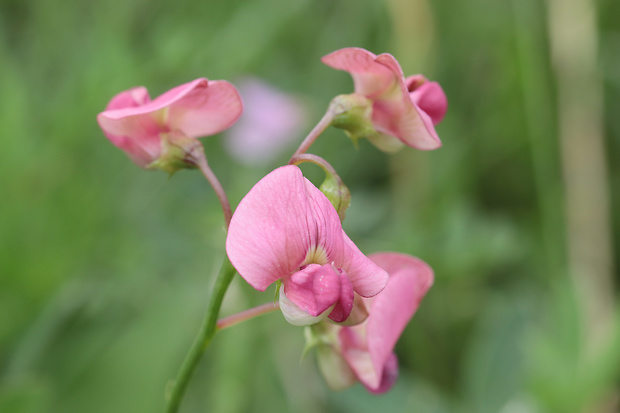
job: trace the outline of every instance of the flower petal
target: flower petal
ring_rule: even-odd
[[[382,370],[377,370],[369,353],[366,344],[366,334],[365,330],[366,324],[362,324],[357,326],[342,328],[338,333],[338,337],[342,351],[342,355],[361,383],[368,388],[376,389],[380,386],[381,374]]]
[[[342,272],[338,274],[340,285],[340,293],[335,307],[329,315],[329,318],[335,322],[343,322],[348,319],[352,312],[354,301],[354,291],[351,282],[346,273]]]
[[[388,276],[387,272],[374,263],[374,262],[363,254],[343,231],[345,246],[345,257],[340,267],[346,272],[351,282],[355,292],[364,297],[371,297],[379,293],[385,286],[388,281]]]
[[[410,96],[415,105],[416,105],[423,111],[430,116],[434,125],[436,125],[442,121],[447,111],[447,98],[441,86],[436,82],[424,82],[421,86],[410,92]],[[407,84],[409,78],[405,79]]]
[[[354,82],[355,92],[363,95],[371,99],[393,86],[396,81],[394,73],[388,68],[381,64],[376,62],[376,55],[364,49],[358,48],[343,48],[325,56],[321,59],[323,63],[335,69],[349,72],[352,77]]]
[[[256,289],[263,291],[273,282],[297,271],[309,252],[319,249],[325,252],[330,261],[342,261],[343,249],[342,229],[338,215],[329,201],[317,188],[304,178],[299,168],[288,164],[273,171],[256,184],[242,200],[232,218],[226,243],[226,250],[231,261],[242,277]]]
[[[134,110],[149,102],[150,99],[146,87],[136,87],[118,94],[110,101],[105,110],[97,116],[97,120],[105,135],[113,144],[126,152],[133,161],[141,167],[145,167],[154,160],[158,158],[161,151],[159,133],[160,129],[150,116],[146,116],[123,118],[117,118],[118,114],[122,114],[127,110]]]
[[[145,104],[150,101],[150,98],[147,90],[145,87],[139,86],[122,92],[116,95],[108,104],[105,111],[111,110],[131,108],[141,106]]]
[[[409,146],[424,150],[436,149],[441,146],[441,142],[435,130],[431,117],[416,106],[410,96],[402,75],[400,75],[398,83],[398,98],[391,97],[374,100],[372,119],[376,129],[380,132],[387,133],[396,136]],[[402,70],[396,60],[390,54],[383,54],[377,57],[377,62],[396,73],[402,74]]]
[[[240,117],[243,109],[242,101],[238,91],[231,83],[221,80],[211,81],[207,83],[206,79],[199,79],[189,84],[188,88],[173,94],[174,89],[154,100],[167,102],[168,110],[167,121],[169,129],[182,131],[187,136],[196,138],[216,134],[229,127]]]
[[[393,253],[377,253],[370,256],[373,261],[386,270],[391,275],[384,290],[373,299],[370,308],[370,314],[367,320],[367,343],[369,353],[376,371],[383,372],[395,345],[405,327],[416,311],[421,301],[433,282],[433,271],[426,263],[414,257],[405,254]]]
[[[398,376],[399,369],[398,368],[398,360],[395,354],[391,353],[388,357],[383,369],[379,383],[377,387],[373,388],[369,386],[365,383],[363,383],[369,392],[376,394],[381,394],[387,392],[394,384]]]
[[[312,316],[303,310],[289,299],[286,295],[283,290],[280,290],[279,295],[279,301],[280,309],[286,321],[292,325],[299,326],[308,326],[316,324],[326,318],[331,311],[333,307],[329,308],[317,316]]]
[[[304,311],[314,317],[319,315],[332,306],[340,299],[341,291],[341,283],[339,273],[330,265],[311,264],[283,279],[283,286],[284,292],[289,299]]]

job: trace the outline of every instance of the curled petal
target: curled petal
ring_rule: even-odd
[[[305,312],[315,317],[322,313],[335,304],[340,299],[341,291],[341,283],[339,273],[330,265],[326,265],[310,264],[301,270],[283,279],[284,292],[289,299]]]
[[[280,309],[286,321],[295,326],[309,326],[318,323],[327,317],[333,307],[329,308],[322,313],[316,316],[312,316],[303,310],[289,299],[285,294],[283,290],[280,290],[279,297],[279,303]]]
[[[447,98],[441,86],[436,82],[431,82],[427,81],[420,75],[415,75],[407,78],[406,83],[407,87],[410,92],[410,96],[414,104],[418,106],[421,110],[430,116],[434,125],[436,125],[442,121],[447,111]],[[420,84],[416,85],[419,81],[420,77],[424,79]]]
[[[433,122],[430,116],[415,105],[405,84],[400,65],[390,54],[383,54],[377,57],[377,61],[389,68],[395,73],[401,73],[398,84],[399,91],[396,98],[384,99],[376,101],[373,107],[373,122],[378,131],[396,136],[409,146],[424,150],[436,149],[441,146],[441,142],[434,128]]]
[[[329,201],[317,188],[304,178],[298,167],[289,165],[281,167],[273,171],[256,184],[242,200],[234,214],[231,221],[226,242],[226,250],[231,261],[242,277],[256,289],[263,291],[273,282],[297,271],[306,258],[308,252],[320,250],[328,258],[323,262],[317,263],[322,265],[332,261],[343,262],[343,232],[338,215]]]
[[[122,92],[116,95],[109,103],[106,108],[106,110],[124,109],[129,108],[141,106],[147,103],[150,99],[147,89],[145,87],[139,86]]]
[[[397,79],[393,71],[376,61],[376,55],[364,49],[358,48],[344,48],[325,56],[321,59],[323,63],[335,69],[350,72],[354,82],[355,92],[363,95],[369,98],[375,97],[383,93],[394,85]]]

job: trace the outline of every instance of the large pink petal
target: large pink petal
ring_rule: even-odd
[[[243,109],[242,101],[238,91],[231,83],[221,80],[205,82],[194,82],[194,86],[180,97],[169,104],[167,123],[170,130],[178,130],[190,137],[201,137],[216,134],[229,127],[240,117]],[[167,96],[162,95],[158,100]]]
[[[372,116],[373,124],[378,131],[395,136],[409,146],[424,150],[436,149],[441,146],[441,142],[434,128],[433,122],[429,115],[417,108],[410,96],[402,75],[398,82],[398,90],[373,102],[373,111]],[[377,62],[393,71],[402,73],[400,66],[396,60],[389,54],[383,54],[377,57]]]
[[[278,168],[259,181],[241,201],[232,218],[226,242],[226,250],[231,261],[242,277],[256,289],[263,291],[273,282],[297,271],[309,252],[318,250],[328,258],[323,262],[314,262],[320,265],[342,260],[343,252],[342,228],[337,213],[327,198],[317,188],[304,178],[298,167],[289,165]]]
[[[358,48],[343,48],[325,56],[321,59],[323,63],[335,69],[349,72],[353,79],[356,93],[361,94],[371,99],[382,93],[393,86],[396,80],[394,72],[386,66],[376,62],[376,55],[364,49]]]
[[[345,270],[351,281],[354,291],[364,297],[371,297],[379,293],[385,286],[388,281],[388,273],[363,254],[343,231],[345,246],[345,257],[340,268]]]
[[[416,311],[421,301],[433,282],[433,271],[426,263],[414,257],[405,254],[393,253],[377,253],[370,256],[373,261],[386,270],[391,275],[384,290],[372,300],[370,314],[367,320],[367,343],[369,353],[376,371],[382,373],[395,345],[405,327]]]

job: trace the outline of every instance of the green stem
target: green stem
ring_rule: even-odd
[[[189,381],[194,371],[204,352],[208,347],[216,331],[217,319],[222,302],[227,289],[231,282],[236,272],[236,271],[226,256],[212,290],[211,297],[202,327],[183,363],[174,382],[171,387],[166,410],[167,413],[176,413],[183,397]]]

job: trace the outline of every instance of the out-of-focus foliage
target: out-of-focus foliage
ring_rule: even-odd
[[[155,96],[169,88],[202,76],[233,81],[250,74],[305,98],[310,120],[318,120],[333,96],[352,91],[350,77],[320,64],[320,57],[341,47],[360,46],[377,53],[390,52],[402,63],[405,74],[421,73],[441,83],[449,99],[448,117],[437,128],[445,146],[428,154],[407,149],[391,157],[362,140],[357,151],[339,130],[328,130],[312,150],[332,162],[352,191],[352,202],[344,228],[365,253],[391,249],[419,256],[434,268],[437,280],[397,347],[402,373],[394,390],[382,397],[371,396],[359,385],[338,394],[328,390],[318,375],[312,357],[299,361],[303,346],[302,331],[287,324],[279,314],[271,314],[217,334],[191,385],[181,412],[377,412],[578,412],[610,402],[619,379],[619,318],[593,353],[584,343],[584,310],[567,273],[563,188],[557,127],[556,83],[549,50],[547,7],[543,0],[485,0],[375,1],[369,0],[91,1],[0,0],[0,191],[0,413],[162,412],[166,384],[174,375],[199,326],[214,275],[224,254],[222,218],[216,197],[198,173],[182,172],[169,179],[164,174],[140,170],[104,138],[94,119],[115,93],[142,84]],[[620,237],[620,116],[620,3],[605,0],[598,2],[599,61],[604,90],[604,125],[610,174],[614,239]],[[286,160],[254,169],[234,162],[222,149],[225,134],[203,140],[210,163],[235,205],[259,178]],[[236,279],[221,311],[227,315],[273,299],[272,292],[260,294]],[[304,167],[309,177],[321,179],[318,171]],[[620,257],[620,243],[614,243],[615,258]]]

